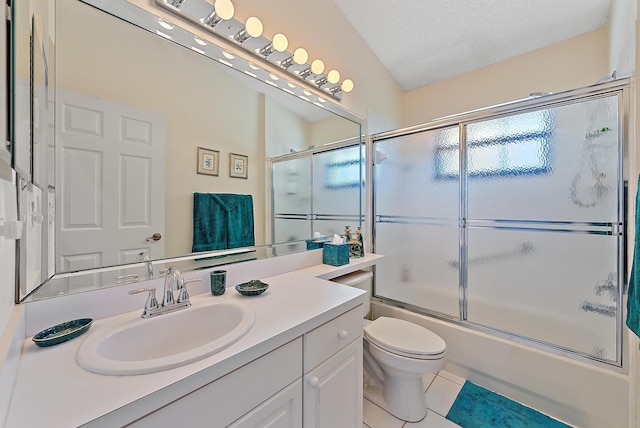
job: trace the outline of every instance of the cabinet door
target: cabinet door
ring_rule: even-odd
[[[253,410],[232,424],[229,428],[298,428],[302,426],[302,380],[299,379]]]
[[[303,399],[304,403],[303,412],[304,428],[362,427],[362,407],[363,401],[362,378],[362,341],[360,337],[304,376]]]
[[[218,428],[225,427],[270,399],[277,391],[281,391],[301,376],[302,370],[302,339],[298,338],[230,373],[176,400],[127,426],[138,428],[179,427],[205,427]]]

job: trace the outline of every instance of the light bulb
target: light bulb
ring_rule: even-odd
[[[288,41],[285,35],[281,33],[277,33],[273,38],[272,45],[275,50],[279,52],[282,52],[286,50],[288,46]]]
[[[311,71],[315,74],[321,74],[324,70],[324,64],[322,60],[318,59],[317,59],[312,62],[311,67]]]
[[[221,18],[225,20],[228,20],[232,18],[234,14],[234,8],[233,3],[229,0],[216,0],[214,6],[215,13]]]
[[[337,83],[340,79],[340,75],[338,71],[336,70],[330,70],[327,75],[327,79],[329,83],[333,84]]]
[[[293,58],[294,62],[301,65],[306,63],[308,59],[308,55],[307,51],[303,48],[300,47],[294,51]]]
[[[263,31],[263,25],[261,21],[256,17],[250,17],[246,20],[245,27],[247,32],[250,36],[255,38],[261,36]]]
[[[341,87],[342,91],[346,93],[353,91],[354,85],[353,81],[349,79],[346,79],[342,82]]]

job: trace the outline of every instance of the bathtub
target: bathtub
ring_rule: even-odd
[[[410,321],[429,329],[443,338],[447,344],[447,370],[464,378],[567,423],[579,427],[631,427],[635,422],[635,389],[627,368],[608,367],[590,362],[576,360],[573,356],[550,352],[531,345],[429,316],[423,315],[373,299],[372,308],[373,317],[388,316]],[[627,367],[629,359],[623,358]],[[622,352],[625,356],[629,354],[628,350]]]

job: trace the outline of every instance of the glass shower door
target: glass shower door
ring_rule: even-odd
[[[459,127],[455,126],[392,138],[375,142],[374,149],[375,198],[374,202],[375,236],[375,252],[386,256],[376,265],[375,295],[455,318],[459,318],[459,236],[458,223],[460,204],[458,154]]]
[[[618,360],[616,341],[619,313],[621,273],[618,264],[618,253],[621,247],[620,218],[620,159],[618,95],[585,100],[556,107],[467,124],[467,181],[467,229],[466,319],[471,322],[612,361]]]
[[[311,156],[275,162],[272,169],[273,202],[273,234],[272,243],[290,243],[290,245],[277,247],[280,256],[286,253],[302,251],[306,249],[304,242],[300,243],[301,240],[309,239],[312,235],[311,214],[312,210],[311,189]]]
[[[363,167],[364,163],[361,163],[361,153],[365,149],[359,145],[313,154],[313,231],[318,232],[328,237],[334,234],[343,234],[345,226],[349,226],[354,231],[362,222],[360,199],[364,176]]]

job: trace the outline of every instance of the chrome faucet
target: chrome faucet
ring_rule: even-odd
[[[143,261],[145,262],[146,272],[146,280],[153,279],[153,266],[151,262],[150,258],[148,254],[144,252],[140,252],[137,256],[137,261]]]
[[[189,295],[186,286],[187,283],[201,281],[201,277],[185,281],[183,274],[179,268],[172,266],[165,271],[165,277],[162,303],[159,305],[155,295],[156,289],[152,287],[143,288],[130,291],[129,294],[137,294],[143,292],[150,292],[142,314],[141,318],[147,318],[171,312],[191,306]],[[178,295],[175,299],[174,292],[178,290]]]

